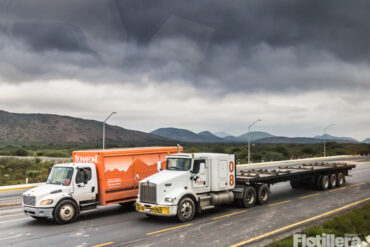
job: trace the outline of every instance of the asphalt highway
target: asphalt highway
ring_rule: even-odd
[[[370,161],[363,161],[357,160],[355,169],[351,171],[345,187],[328,191],[297,190],[290,187],[289,183],[279,183],[271,187],[272,194],[270,204],[246,209],[233,206],[226,206],[201,213],[192,221],[186,224],[177,222],[174,218],[150,217],[137,213],[133,208],[124,208],[120,206],[103,207],[98,210],[84,213],[74,223],[67,225],[58,225],[50,221],[37,221],[24,215],[20,206],[14,206],[0,207],[0,246],[119,246],[123,245],[142,246],[176,246],[189,245],[224,246],[248,244],[254,244],[265,239],[270,239],[283,231],[298,227],[338,212],[370,201]],[[0,191],[0,204],[17,201],[23,191]]]

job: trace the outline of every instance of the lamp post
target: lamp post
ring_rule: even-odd
[[[248,131],[249,129],[248,134],[248,164],[250,164],[250,150],[251,134],[251,127],[255,124],[260,121],[261,121],[263,120],[259,119],[257,120],[251,124],[249,126]]]
[[[324,128],[324,157],[326,157],[326,133],[327,129],[328,129],[336,124],[333,123]]]
[[[103,125],[103,151],[105,148],[105,124],[110,117],[114,114],[118,114],[115,112],[111,112],[113,113],[109,113],[111,114],[104,120]]]

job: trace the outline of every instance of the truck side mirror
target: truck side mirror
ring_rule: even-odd
[[[158,161],[157,166],[157,170],[160,171],[162,170],[162,165],[161,161]]]

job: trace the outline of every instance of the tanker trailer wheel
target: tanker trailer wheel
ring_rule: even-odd
[[[258,195],[257,193],[258,198],[258,202],[261,206],[262,205],[268,202],[270,198],[270,192],[269,188],[267,184],[262,184],[262,185],[258,187]]]
[[[257,197],[255,188],[251,186],[247,186],[244,191],[243,197],[242,204],[245,208],[249,208],[254,206],[256,203]]]
[[[343,173],[338,173],[337,178],[337,187],[340,187],[344,185],[345,181],[345,175],[344,177]]]
[[[66,224],[70,223],[74,221],[78,215],[78,209],[77,205],[74,201],[67,199],[68,200],[64,200],[58,203],[54,211],[54,220],[59,224]]]
[[[329,180],[329,187],[332,189],[336,187],[337,183],[337,178],[335,173],[331,174],[330,173]]]
[[[184,197],[186,198],[181,199],[178,205],[177,214],[178,221],[185,222],[192,220],[194,217],[196,209],[194,201],[189,197]]]

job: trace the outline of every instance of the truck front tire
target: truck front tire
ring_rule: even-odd
[[[77,205],[74,201],[67,199],[68,200],[64,200],[58,203],[54,211],[54,220],[59,224],[67,224],[73,222],[76,218],[78,214],[78,209]]]
[[[178,205],[177,214],[178,221],[185,222],[192,220],[194,217],[196,209],[194,201],[189,197],[184,197],[186,198],[181,199]]]

